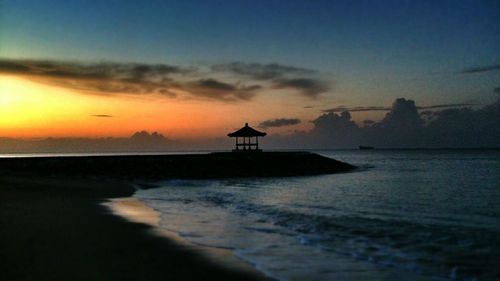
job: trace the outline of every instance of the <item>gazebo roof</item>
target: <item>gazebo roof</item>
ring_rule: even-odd
[[[259,136],[262,137],[266,135],[266,134],[267,133],[258,131],[248,125],[248,123],[245,123],[245,126],[242,128],[232,133],[229,133],[228,136],[231,137],[255,137]]]

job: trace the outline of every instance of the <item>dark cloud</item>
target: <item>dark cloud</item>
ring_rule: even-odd
[[[302,94],[310,98],[316,98],[320,94],[326,92],[330,90],[330,86],[325,82],[321,80],[317,79],[309,78],[287,78],[283,79],[278,79],[273,81],[273,89],[294,89],[298,91]]]
[[[316,74],[317,72],[313,70],[291,66],[283,65],[274,63],[268,64],[253,63],[235,62],[230,62],[232,63],[220,64],[212,66],[212,71],[223,72],[229,72],[234,74],[251,78],[257,80],[271,80],[284,77],[290,75],[305,75]]]
[[[222,82],[212,78],[202,79],[188,83],[183,88],[188,91],[193,95],[201,97],[220,100],[224,101],[228,101],[249,100],[255,96],[256,92],[262,88],[262,86],[258,85],[245,86],[237,84],[233,84]]]
[[[294,125],[301,123],[301,120],[296,118],[279,118],[277,119],[265,120],[259,124],[259,127],[265,129],[273,127],[278,127]]]
[[[48,61],[36,60],[0,60],[0,73],[14,73],[18,75],[24,75],[34,80],[81,91],[102,94],[116,94],[120,93],[133,94],[150,94],[154,93],[171,97],[176,97],[176,90],[182,90],[193,96],[223,101],[241,101],[250,100],[262,86],[256,85],[244,86],[239,84],[233,84],[222,82],[212,78],[201,79],[194,81],[189,81],[189,77],[195,76],[197,70],[192,68],[183,68],[176,66],[161,64],[143,64],[107,63],[87,64],[75,62]]]
[[[304,95],[311,98],[315,98],[320,94],[331,90],[330,85],[317,77],[321,74],[314,70],[303,68],[273,63],[269,64],[234,62],[215,65],[211,67],[212,71],[219,72],[226,72],[255,80],[270,81],[272,89],[293,89],[297,90]]]
[[[95,115],[89,115],[92,117],[109,118],[113,117],[115,116],[104,114],[93,114]]]
[[[500,87],[496,87],[496,89],[495,87],[493,91],[498,94],[500,94]]]
[[[14,61],[5,60],[1,60],[0,58],[0,71],[10,73],[22,73],[29,72],[30,70],[30,68]]]
[[[379,148],[452,147],[498,147],[500,142],[500,95],[498,100],[494,103],[479,109],[474,109],[470,107],[453,108],[431,107],[437,110],[424,110],[419,113],[417,109],[426,107],[417,107],[414,101],[402,98],[396,99],[383,119],[378,122],[369,121],[363,122],[365,126],[361,127],[354,123],[349,112],[328,112],[313,120],[313,129],[309,132],[303,132],[284,137],[274,137],[273,141],[278,144],[294,147],[327,148],[352,148],[361,145],[367,145]],[[422,117],[426,118],[425,123]]]
[[[111,137],[103,138],[57,138],[51,137],[44,139],[22,139],[0,138],[0,153],[5,152],[22,152],[26,153],[33,152],[112,152],[137,151],[164,151],[171,150],[175,147],[176,143],[163,135],[157,132],[150,133],[146,131],[140,131],[127,138],[115,138]]]
[[[144,64],[124,63],[98,63],[90,64],[76,62],[37,60],[12,60],[0,59],[0,73],[11,73],[19,75],[24,75],[38,81],[57,85],[82,91],[89,91],[98,92],[103,94],[118,93],[144,94],[151,93],[164,93],[170,96],[173,96],[167,89],[177,85],[173,82],[168,75],[184,75],[193,71],[192,69],[187,69],[175,66],[160,64],[154,64],[148,65]]]
[[[295,89],[304,95],[313,98],[331,89],[326,82],[319,79],[308,77],[297,77],[297,75],[317,75],[316,71],[302,68],[277,64],[266,64],[235,62],[227,64],[212,65],[212,73],[221,72],[228,72],[240,76],[249,77],[256,80],[269,81],[266,85],[256,85],[244,86],[241,82],[235,83],[223,82],[213,78],[204,77],[204,73],[195,67],[188,68],[164,64],[120,63],[107,62],[99,63],[86,63],[66,61],[24,59],[0,59],[0,73],[21,75],[35,81],[67,88],[83,92],[102,95],[119,94],[157,94],[172,97],[180,95],[189,95],[222,101],[246,101],[251,99],[265,86],[274,89]]]
[[[352,129],[357,128],[356,124],[351,120],[351,116],[349,112],[345,111],[340,114],[332,113],[327,113],[320,116],[316,119],[311,122],[314,124],[313,133],[336,133],[344,131],[348,131]]]
[[[474,73],[486,72],[489,71],[500,70],[500,64],[493,64],[495,65],[479,66],[467,68],[457,73],[459,73],[467,74]]]
[[[314,127],[307,136],[312,143],[317,147],[343,147],[352,146],[352,141],[358,138],[359,132],[359,128],[353,121],[349,112],[345,111],[339,114],[331,112],[322,115],[312,121]]]
[[[456,103],[452,104],[442,104],[426,106],[418,106],[417,108],[418,110],[435,109],[450,108],[465,107],[476,106],[479,104],[475,103]]]
[[[403,98],[398,98],[393,103],[390,111],[386,115],[379,125],[384,128],[394,130],[408,131],[420,129],[423,125],[423,121],[418,113],[417,108],[413,100],[407,100]]]
[[[380,106],[367,106],[353,107],[337,106],[339,107],[335,107],[328,109],[322,111],[325,112],[341,112],[345,111],[354,112],[381,111],[389,111],[393,108],[392,107]],[[455,103],[453,104],[442,104],[426,106],[419,106],[415,107],[419,110],[438,109],[445,108],[464,107],[475,106],[479,104],[473,103]]]
[[[388,107],[374,106],[353,107],[352,107],[338,106],[339,107],[335,107],[328,109],[322,111],[328,113],[342,112],[346,111],[353,112],[375,111],[388,111],[392,108]]]
[[[469,108],[453,109],[447,109],[437,112],[433,121],[429,123],[423,137],[426,144],[430,146],[475,147],[498,147],[500,142],[500,98],[496,102],[481,109],[475,110]]]
[[[236,90],[236,86],[227,83],[221,82],[211,78],[207,78],[209,79],[201,79],[195,82],[196,85],[209,89],[224,91],[232,91]]]
[[[436,148],[499,147],[500,139],[500,96],[496,102],[478,109],[468,108],[448,108],[429,111],[421,111],[418,117],[418,107],[412,100],[402,99],[397,99],[384,119],[378,122],[366,119],[362,128],[353,121],[350,112],[337,113],[333,112],[325,113],[312,121],[313,128],[309,131],[295,131],[288,135],[270,135],[263,139],[265,148],[355,148],[359,145],[373,146],[377,148],[410,148],[421,147]],[[129,138],[71,139],[50,138],[42,140],[24,140],[0,138],[0,152],[77,152],[83,149],[87,152],[94,151],[158,151],[183,148],[182,143],[172,141],[158,133],[138,132]],[[221,138],[210,143],[220,149],[228,148],[231,144],[228,138]],[[206,139],[189,148],[199,148],[208,143]],[[424,123],[421,117],[432,116],[432,119]]]
[[[161,78],[162,75],[187,73],[194,71],[191,69],[186,69],[175,66],[160,64],[152,64],[152,65],[128,63],[99,63],[89,64],[76,62],[60,61],[32,60],[14,60],[0,59],[0,72],[14,72],[29,75],[36,75],[57,78],[94,79],[115,79],[119,80],[134,79],[141,79],[151,80]]]
[[[142,81],[132,81],[125,79],[121,80],[111,79],[77,79],[73,78],[65,79],[48,79],[36,77],[31,77],[32,80],[44,83],[52,84],[58,86],[76,90],[87,93],[93,93],[102,95],[119,94],[151,94],[155,93],[170,97],[174,97],[177,95],[169,90],[179,88],[179,83],[170,83],[152,82],[144,80]]]
[[[149,145],[153,144],[157,144],[168,143],[169,141],[165,136],[157,132],[149,133],[146,131],[140,131],[135,133],[131,136],[129,140],[133,143],[138,144],[149,144]]]

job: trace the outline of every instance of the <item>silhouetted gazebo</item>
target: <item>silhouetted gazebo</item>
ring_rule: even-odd
[[[227,134],[230,137],[236,137],[235,144],[235,149],[232,151],[261,151],[259,148],[258,137],[265,137],[267,133],[258,131],[248,125],[246,122],[244,127],[232,133]],[[244,142],[240,142],[240,138],[242,138]]]

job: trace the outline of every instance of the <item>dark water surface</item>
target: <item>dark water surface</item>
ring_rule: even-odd
[[[256,179],[258,178],[194,181],[172,180],[161,183],[161,188],[140,191],[135,195],[162,214],[161,227],[176,232],[192,242],[210,246],[231,249],[237,255],[271,276],[284,280],[500,280],[500,150],[383,150],[353,151],[318,151],[323,155],[360,166],[357,172],[307,177]]]

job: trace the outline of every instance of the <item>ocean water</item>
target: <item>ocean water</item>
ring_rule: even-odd
[[[228,249],[266,274],[280,280],[500,280],[500,150],[383,150],[353,151],[317,151],[317,153],[359,166],[355,172],[307,177],[226,179],[222,180],[171,180],[158,183],[161,188],[140,190],[134,195],[161,214],[161,227],[175,232],[191,242],[207,246]]]

